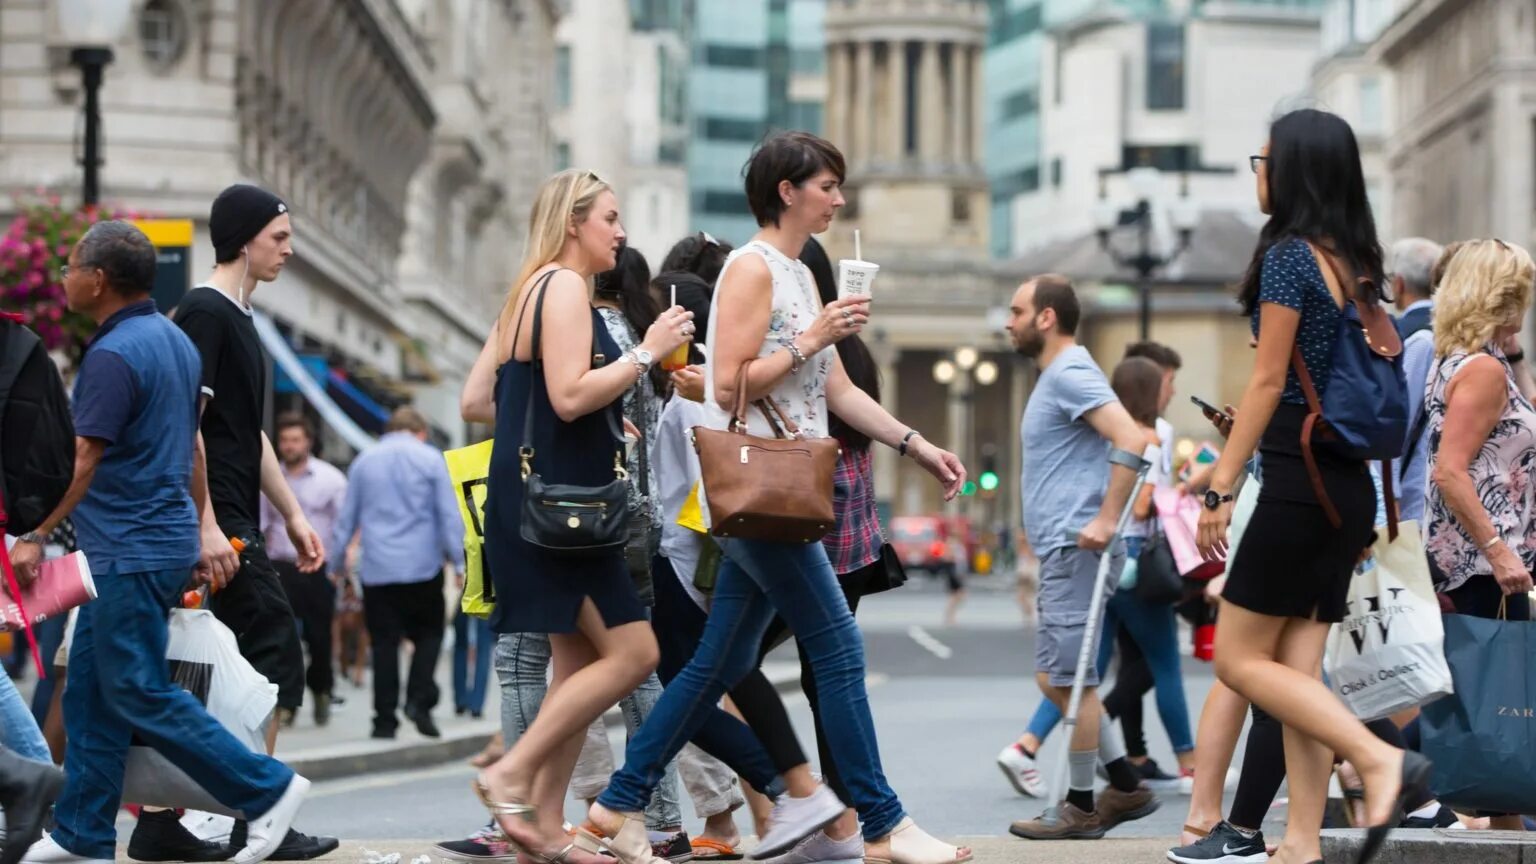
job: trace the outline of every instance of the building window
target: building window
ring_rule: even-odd
[[[1053,188],[1060,188],[1062,182],[1063,166],[1061,158],[1053,158],[1051,165],[1051,184]]]
[[[1384,131],[1384,122],[1381,80],[1378,76],[1368,75],[1359,79],[1359,101],[1358,130],[1361,134],[1372,135],[1381,135]]]
[[[1122,168],[1126,170],[1142,167],[1155,168],[1162,171],[1178,172],[1197,170],[1201,165],[1199,145],[1157,145],[1149,146],[1125,145],[1122,149]]]
[[[704,65],[729,68],[760,69],[765,65],[764,51],[761,47],[711,44],[704,46]]]
[[[906,67],[905,76],[906,91],[904,95],[905,103],[905,123],[903,155],[916,153],[918,149],[918,114],[919,66],[921,47],[918,43],[899,42],[894,44],[900,46],[901,56],[892,59],[896,62],[904,62]]]
[[[789,101],[789,128],[794,130],[810,132],[814,134],[821,134],[823,126],[823,106],[821,102],[801,101]]]
[[[804,75],[819,75],[825,72],[825,50],[818,48],[793,48],[791,52],[791,64],[793,72]]]
[[[720,141],[730,141],[748,143],[756,143],[764,136],[765,128],[761,122],[756,120],[710,117],[699,118],[698,125],[700,137]]]
[[[560,45],[556,47],[554,76],[555,86],[555,100],[557,108],[569,108],[572,102],[572,56],[571,47],[567,45]]]
[[[572,156],[571,151],[571,145],[567,142],[558,142],[555,146],[554,158],[555,170],[562,171],[571,167]]]
[[[1039,98],[1037,90],[1032,88],[1011,94],[1004,98],[1001,107],[1001,120],[1006,121],[1038,113],[1039,107]]]
[[[705,214],[729,216],[740,216],[749,212],[749,206],[745,193],[717,190],[705,190],[695,195],[695,210]]]
[[[183,55],[188,42],[188,24],[184,8],[175,0],[147,0],[139,18],[139,33],[144,55],[150,66],[163,70],[175,65]]]
[[[1151,22],[1147,27],[1147,90],[1146,97],[1148,110],[1182,110],[1185,106],[1185,31],[1182,23]]]
[[[1041,29],[1043,3],[1037,2],[1019,8],[1009,8],[1008,0],[991,0],[991,19],[989,29],[989,41],[991,45],[1001,45],[1031,34]]]
[[[972,218],[970,193],[963,190],[954,190],[951,197],[952,221],[957,224],[969,224]]]
[[[992,181],[992,192],[994,199],[1005,200],[1020,194],[1037,191],[1040,187],[1040,168],[1036,165],[1032,165],[996,178]]]

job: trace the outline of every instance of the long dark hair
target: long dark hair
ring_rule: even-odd
[[[878,367],[867,345],[856,335],[850,335],[837,343],[837,351],[844,368],[852,383],[876,401],[880,401],[881,383]],[[799,260],[806,265],[814,277],[822,303],[827,304],[839,299],[831,262],[824,249],[815,238],[811,236],[800,253]],[[830,435],[855,449],[867,450],[872,442],[869,436],[847,424],[835,414],[831,414],[829,428]]]
[[[1271,124],[1267,165],[1268,195],[1271,215],[1262,230],[1238,296],[1245,314],[1251,315],[1257,307],[1263,261],[1268,250],[1285,239],[1300,238],[1315,242],[1350,266],[1357,278],[1369,280],[1370,286],[1342,286],[1348,298],[1378,303],[1384,298],[1382,254],[1366,191],[1357,141],[1348,123],[1334,114],[1312,109],[1301,109],[1285,114]]]
[[[732,248],[729,244],[718,240],[706,232],[700,231],[680,240],[673,246],[664,259],[661,268],[662,272],[684,271],[694,273],[710,285],[714,285]]]
[[[643,339],[647,331],[660,315],[660,309],[649,288],[651,276],[648,262],[638,250],[625,246],[620,249],[615,269],[597,274],[594,280],[594,290],[597,298],[617,304],[623,315],[635,332],[638,339]],[[652,384],[658,395],[665,393],[666,376],[658,364],[651,369]]]

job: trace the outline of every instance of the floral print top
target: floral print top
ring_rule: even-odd
[[[757,357],[766,357],[778,352],[811,326],[821,312],[822,304],[812,275],[807,267],[766,243],[754,240],[731,253],[722,271],[722,276],[736,260],[745,255],[758,255],[766,261],[772,277],[772,309],[768,328]],[[806,438],[823,438],[829,435],[828,415],[825,397],[826,382],[836,353],[830,348],[809,357],[798,373],[790,374],[781,379],[770,394],[775,404]],[[714,390],[712,346],[706,350],[706,393],[705,404],[709,428],[726,429],[730,421],[730,412],[718,406]],[[762,412],[749,407],[746,417],[750,434],[772,438],[773,432]],[[711,307],[708,333],[717,334],[718,303]]]
[[[1536,410],[1517,388],[1508,361],[1496,346],[1486,346],[1483,351],[1505,364],[1508,400],[1503,414],[1469,467],[1469,473],[1482,503],[1501,537],[1529,568],[1536,567],[1536,544],[1532,534],[1536,524],[1536,485],[1531,474],[1536,468]],[[1434,586],[1439,593],[1454,590],[1476,575],[1491,575],[1493,570],[1482,550],[1456,519],[1435,483],[1428,483],[1426,501],[1427,521],[1426,544],[1428,553],[1446,580]],[[1427,396],[1430,471],[1438,454],[1445,417],[1447,386],[1466,362],[1478,354],[1458,353],[1440,359],[1431,374]]]
[[[642,492],[640,482],[640,457],[649,443],[655,439],[662,403],[648,376],[624,393],[622,405],[623,416],[639,429],[643,437],[630,451],[625,468],[630,476],[629,503],[632,513],[643,509],[648,514],[654,526],[661,527],[660,512]],[[599,306],[597,310],[608,331],[622,352],[634,350],[641,340],[621,310]],[[647,460],[648,484],[653,499],[658,486],[653,466]]]

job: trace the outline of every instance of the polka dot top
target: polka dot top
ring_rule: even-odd
[[[1265,253],[1260,278],[1259,305],[1273,303],[1297,310],[1301,314],[1296,340],[1321,400],[1326,392],[1331,372],[1337,329],[1341,314],[1307,242],[1295,237],[1277,242]],[[1282,403],[1307,404],[1296,371],[1288,369],[1286,385],[1282,395]],[[1258,336],[1261,309],[1256,308],[1251,319],[1252,332]]]

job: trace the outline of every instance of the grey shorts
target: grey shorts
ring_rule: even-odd
[[[1038,574],[1036,650],[1035,661],[1037,673],[1046,673],[1052,686],[1067,687],[1073,684],[1088,615],[1093,601],[1093,589],[1102,554],[1073,546],[1056,548],[1040,559]],[[1114,592],[1125,557],[1124,543],[1115,546],[1110,572],[1096,609],[1096,641],[1102,631],[1104,605]],[[1085,678],[1086,686],[1097,686],[1100,676],[1094,664],[1094,656],[1090,656]]]

